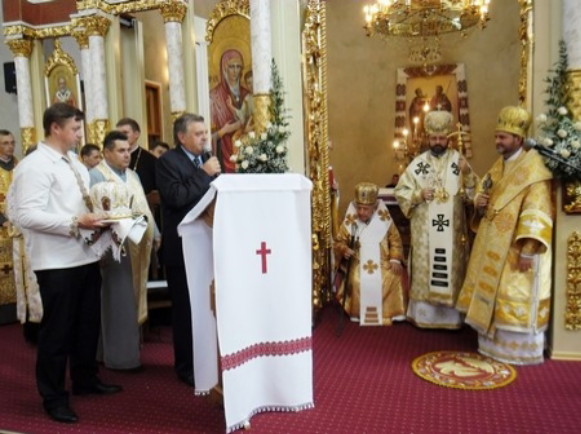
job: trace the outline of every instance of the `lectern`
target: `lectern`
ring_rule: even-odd
[[[255,413],[266,411],[299,411],[313,406],[311,311],[311,211],[310,200],[311,182],[300,174],[226,174],[220,176],[212,183],[209,191],[184,219],[178,229],[182,239],[192,311],[192,323],[194,343],[194,374],[197,394],[206,394],[221,381],[222,386],[227,432],[242,428]]]

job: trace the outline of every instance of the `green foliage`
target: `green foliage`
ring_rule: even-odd
[[[236,154],[232,156],[236,164],[236,172],[241,173],[284,173],[288,171],[287,157],[288,151],[286,144],[290,134],[287,112],[284,106],[284,92],[278,69],[273,59],[272,61],[272,79],[270,115],[271,121],[267,126],[266,131],[258,135],[252,130],[244,137],[234,143]]]
[[[568,60],[566,45],[564,41],[560,41],[559,50],[559,59],[545,81],[547,85],[546,91],[547,97],[546,102],[547,112],[538,116],[537,121],[541,130],[539,142],[552,151],[557,159],[544,157],[546,166],[551,170],[556,178],[567,179],[579,178],[579,172],[563,162],[576,167],[581,171],[581,122],[574,122],[567,107],[571,101],[569,90],[570,83],[567,76]]]

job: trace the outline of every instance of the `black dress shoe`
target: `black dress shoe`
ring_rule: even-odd
[[[117,393],[123,390],[121,386],[117,385],[111,385],[98,382],[93,385],[87,386],[73,386],[73,395],[86,395],[90,394],[103,395],[108,395]]]
[[[71,410],[68,406],[62,405],[63,406],[58,406],[50,409],[46,409],[47,414],[54,420],[58,422],[67,423],[75,423],[78,421],[78,417],[75,412]]]
[[[194,379],[193,374],[178,374],[178,377],[180,381],[188,385],[188,386],[195,387]]]

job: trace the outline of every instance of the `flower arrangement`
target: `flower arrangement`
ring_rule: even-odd
[[[551,170],[556,178],[571,180],[581,178],[581,121],[574,122],[567,107],[571,101],[569,93],[569,82],[567,77],[568,59],[565,41],[560,41],[559,50],[559,59],[551,73],[545,80],[548,85],[546,91],[548,96],[545,102],[548,108],[547,112],[539,115],[536,120],[540,128],[539,143],[550,152],[546,155],[542,152],[546,166]]]
[[[284,93],[277,67],[273,59],[271,67],[272,71],[272,84],[271,93],[272,103],[270,107],[270,114],[271,122],[266,126],[266,130],[260,134],[251,131],[244,137],[234,142],[235,153],[231,157],[232,161],[236,162],[236,173],[283,173],[288,171],[286,142],[290,134],[284,102]]]

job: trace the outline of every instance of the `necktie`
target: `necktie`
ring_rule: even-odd
[[[202,157],[196,156],[194,158],[194,164],[196,168],[197,168],[201,167],[202,163],[201,158]]]

